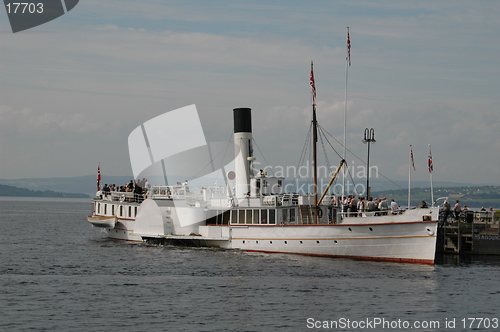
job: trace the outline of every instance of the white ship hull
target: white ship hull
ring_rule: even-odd
[[[290,253],[314,256],[343,257],[366,260],[429,264],[434,264],[437,233],[437,220],[438,208],[431,209],[419,209],[406,211],[400,215],[394,215],[370,217],[346,218],[342,223],[334,224],[309,224],[293,225],[289,224],[273,225],[253,225],[205,226],[200,227],[201,239],[210,239],[224,248],[237,249],[253,252],[280,253]],[[221,239],[227,239],[221,246]]]
[[[135,233],[135,219],[139,207],[138,203],[123,202],[110,199],[95,199],[93,202],[93,214],[86,219],[95,227],[105,228],[109,237],[113,239],[131,241],[143,241],[142,237]]]
[[[143,242],[143,238],[139,235],[134,232],[134,226],[135,220],[119,220],[113,228],[107,228],[108,237],[117,240],[121,240],[137,242]]]
[[[430,264],[434,264],[437,226],[437,222],[415,222],[395,224],[391,223],[374,225],[300,225],[272,226],[230,226],[231,237],[228,241],[228,248],[237,249],[248,251],[274,253],[289,253],[316,256],[341,257],[368,260]],[[206,226],[210,228],[215,226]]]
[[[179,202],[175,208],[168,202],[148,199],[141,204],[136,218],[124,219],[117,218],[114,227],[107,227],[108,236],[114,239],[132,241],[143,241],[147,239],[160,239],[176,244],[237,249],[250,252],[283,253],[330,257],[341,257],[365,260],[428,264],[434,264],[437,230],[437,208],[409,210],[399,215],[351,217],[345,218],[341,223],[303,224],[282,223],[262,225],[228,223],[224,225],[207,225],[207,221],[214,216],[216,212],[200,207],[188,207]],[[191,220],[192,224],[186,225],[185,220]],[[120,203],[127,207],[127,203]]]

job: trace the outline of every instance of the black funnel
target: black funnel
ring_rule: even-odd
[[[233,108],[234,120],[234,133],[238,133],[243,132],[251,133],[252,131],[251,114],[251,109],[249,108],[235,108],[234,110]]]

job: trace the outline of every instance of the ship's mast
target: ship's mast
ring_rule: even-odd
[[[317,135],[317,128],[316,105],[316,93],[314,77],[313,68],[313,63],[311,60],[311,65],[310,82],[312,94],[312,108],[313,112],[312,127],[313,133],[312,137],[313,157],[313,179],[314,185],[313,183],[314,197],[314,223],[318,224],[318,205],[317,182],[317,140],[318,142]]]

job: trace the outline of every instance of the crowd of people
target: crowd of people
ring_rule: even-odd
[[[447,199],[443,202],[443,206],[441,210],[443,218],[444,223],[448,223],[448,219],[451,215],[453,217],[455,221],[458,221],[462,216],[466,215],[469,210],[468,206],[464,205],[462,209],[462,207],[459,200],[456,200],[454,205],[452,209],[451,206]],[[494,210],[491,206],[488,211],[487,209],[483,207],[478,211],[483,212],[487,212],[491,214],[491,216],[493,215],[494,211]]]
[[[393,199],[389,202],[386,197],[375,198],[369,196],[367,200],[364,196],[360,196],[356,197],[355,195],[342,196],[339,200],[335,194],[332,199],[332,204],[336,210],[341,209],[343,211],[348,213],[348,216],[355,216],[353,217],[361,216],[362,213],[367,212],[374,212],[375,215],[386,215],[389,213],[394,214],[398,214],[400,211],[400,207],[398,203]]]
[[[150,186],[146,178],[141,178],[143,179],[131,180],[125,184],[120,186],[115,184],[105,184],[101,191],[102,195],[105,196],[111,195],[111,193],[128,193],[128,192],[132,193],[139,198],[143,198],[150,188]]]

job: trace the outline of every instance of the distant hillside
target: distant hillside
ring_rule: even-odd
[[[441,197],[448,197],[452,206],[455,200],[459,200],[462,205],[466,205],[473,208],[478,208],[483,207],[487,208],[491,207],[496,208],[500,208],[500,186],[464,186],[460,187],[456,187],[434,188],[434,198],[435,200]],[[406,205],[408,192],[406,188],[399,190],[394,190],[374,192],[373,196],[379,197],[384,196],[390,199],[395,199],[400,205],[404,206]],[[411,204],[415,205],[423,200],[429,203],[431,199],[430,188],[416,188],[411,190]]]
[[[89,196],[85,194],[71,193],[64,193],[47,190],[43,191],[33,190],[22,188],[6,185],[0,185],[0,196],[23,197],[44,197],[79,198],[88,198]]]
[[[42,178],[0,179],[0,184],[21,188],[25,188],[30,191],[48,193],[50,194],[24,194],[28,196],[74,197],[72,193],[83,193],[89,195],[94,195],[96,191],[96,175],[86,175],[88,176],[70,177]],[[434,181],[435,192],[435,199],[447,196],[451,199],[459,199],[472,207],[495,207],[500,208],[500,186],[485,186],[439,181]],[[402,206],[406,205],[407,199],[407,181],[390,181],[382,179],[372,179],[371,185],[374,196],[387,196],[387,198],[394,198]],[[429,183],[426,181],[414,181],[412,184],[412,204],[414,205],[423,200],[430,203],[430,196]],[[109,183],[122,184],[128,183],[132,178],[130,175],[126,176],[108,176],[103,174],[101,184]],[[288,187],[289,191],[295,190],[303,184],[310,184],[312,180],[297,179],[287,179],[285,183],[291,183],[295,186]],[[326,184],[329,180],[324,178],[322,183]],[[361,179],[356,182],[364,184],[364,180]],[[59,196],[68,194],[70,196]],[[339,182],[335,183],[338,187]]]
[[[90,195],[94,195],[96,191],[96,175],[87,175],[89,176],[69,177],[43,178],[32,178],[10,179],[0,179],[0,184],[1,184],[25,188],[36,191],[53,191],[61,193],[84,193]],[[103,174],[101,184],[109,183],[124,184],[129,182],[131,178],[130,176],[108,176],[104,175]]]

